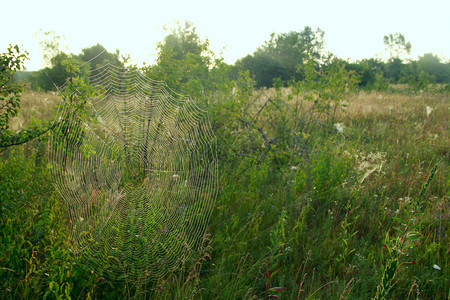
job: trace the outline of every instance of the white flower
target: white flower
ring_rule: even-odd
[[[434,109],[432,107],[428,106],[426,106],[426,113],[428,118],[429,116]]]
[[[441,268],[436,264],[434,264],[433,267],[434,269],[441,270]]]
[[[343,123],[335,123],[334,125],[339,133],[343,133],[344,127]]]

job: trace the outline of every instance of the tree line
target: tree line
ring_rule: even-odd
[[[169,86],[175,89],[182,88],[188,82],[191,87],[188,91],[194,89],[193,84],[210,84],[215,86],[221,83],[214,83],[206,78],[218,80],[225,76],[234,81],[241,73],[248,71],[256,88],[270,88],[277,84],[288,86],[293,82],[305,80],[305,62],[312,59],[318,62],[317,68],[327,69],[336,64],[345,66],[346,71],[355,73],[359,78],[359,88],[385,90],[389,84],[408,84],[412,89],[421,90],[427,88],[431,83],[444,84],[450,83],[450,63],[431,53],[427,53],[415,60],[401,58],[411,52],[411,43],[406,41],[404,35],[400,33],[385,35],[383,41],[390,56],[386,62],[378,58],[363,59],[353,62],[341,59],[324,50],[324,31],[306,26],[302,30],[276,34],[271,34],[269,39],[254,52],[238,60],[232,65],[227,64],[210,50],[208,41],[201,39],[192,23],[188,22],[173,29],[157,46],[158,56],[156,64],[144,67],[149,76],[166,81]],[[43,46],[48,62],[48,67],[35,72],[16,71],[15,81],[28,81],[32,89],[45,91],[54,90],[65,82],[72,72],[70,68],[74,65],[78,66],[80,75],[85,76],[91,73],[99,66],[107,62],[122,67],[129,61],[129,57],[121,56],[120,52],[110,53],[100,44],[85,48],[78,55],[65,53],[59,50],[57,41],[47,41]]]

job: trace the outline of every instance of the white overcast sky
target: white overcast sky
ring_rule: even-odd
[[[26,65],[29,70],[35,70],[41,68],[43,64],[41,51],[35,34],[41,29],[45,31],[54,30],[57,34],[64,35],[70,52],[77,54],[84,48],[99,42],[112,53],[117,48],[123,53],[130,54],[134,63],[140,64],[144,61],[151,64],[155,60],[157,42],[162,40],[167,33],[163,29],[164,25],[173,25],[175,20],[183,21],[187,19],[193,22],[200,36],[209,38],[211,49],[217,53],[222,52],[226,62],[233,63],[238,59],[252,53],[267,40],[272,32],[301,31],[307,24],[314,29],[318,27],[325,31],[326,49],[342,58],[359,59],[385,55],[383,36],[390,33],[402,32],[412,45],[412,58],[431,52],[443,58],[450,59],[450,0],[429,0],[425,1],[409,0],[313,0],[303,1],[275,0],[267,1],[225,0],[221,1],[207,0],[185,0],[181,1],[165,0],[158,1],[148,0],[111,0],[107,1],[89,0],[68,1],[64,0],[0,0],[2,28],[0,35],[0,53],[5,51],[9,44],[20,44],[30,52],[30,60]]]

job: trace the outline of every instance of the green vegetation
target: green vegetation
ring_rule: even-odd
[[[10,119],[16,117],[20,109],[20,95],[23,90],[22,84],[12,82],[12,78],[15,72],[19,71],[23,65],[23,61],[28,58],[26,52],[22,52],[18,46],[10,46],[7,52],[0,55],[0,148],[8,147],[22,144],[39,137],[49,131],[49,124],[42,124],[38,121],[34,120],[26,127],[14,132],[10,130]]]
[[[271,87],[275,78],[279,78],[286,83],[293,79],[298,80],[303,78],[302,73],[298,72],[298,68],[303,66],[304,59],[308,56],[315,58],[320,58],[324,43],[324,32],[319,29],[313,31],[310,27],[306,26],[303,31],[299,32],[294,31],[282,34],[272,34],[269,41],[266,44],[259,48],[254,53],[243,58],[236,63],[237,68],[250,70],[255,79],[257,87]]]
[[[46,135],[12,147],[3,147],[0,151],[0,292],[3,298],[90,299],[95,298],[118,299],[128,298],[197,299],[338,299],[342,298],[355,299],[447,299],[450,293],[449,239],[450,235],[448,156],[448,114],[450,95],[444,87],[428,85],[436,78],[427,77],[448,71],[448,66],[432,55],[425,55],[417,62],[400,63],[394,58],[385,63],[372,59],[353,64],[309,50],[320,45],[321,31],[308,31],[314,38],[304,52],[294,74],[284,77],[277,73],[269,84],[274,88],[264,89],[250,67],[227,65],[209,51],[208,43],[200,39],[190,26],[172,32],[158,47],[158,64],[144,68],[143,72],[156,79],[164,80],[177,92],[188,94],[210,112],[210,119],[218,141],[220,180],[220,190],[208,231],[203,238],[202,250],[175,273],[143,285],[136,285],[126,280],[113,282],[94,263],[72,253],[68,247],[69,227],[67,209],[49,180]],[[21,95],[22,110],[0,110],[7,117],[0,133],[15,134],[22,127],[19,121],[40,118],[43,123],[50,122],[55,104],[51,92],[30,92]],[[391,86],[395,78],[387,76],[386,67],[395,61],[399,66],[424,73],[404,86]],[[90,89],[83,79],[95,66],[84,70],[75,62],[68,64],[72,87]],[[304,35],[291,33],[274,37],[263,49],[267,55],[284,48],[276,44],[300,39]],[[94,51],[82,59],[83,64],[96,56]],[[10,93],[18,104],[19,94]],[[281,58],[273,61],[282,65]],[[4,59],[15,55],[6,53]],[[75,101],[81,108],[84,102]]]

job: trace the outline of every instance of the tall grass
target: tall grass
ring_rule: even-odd
[[[293,111],[308,112],[309,104],[304,102],[301,95],[289,97],[289,91],[254,91],[240,115],[231,104],[221,103],[213,108],[212,120],[220,148],[221,188],[208,233],[204,237],[202,251],[178,271],[165,278],[138,286],[125,282],[110,282],[88,262],[82,261],[67,249],[68,223],[67,212],[48,179],[46,141],[37,141],[4,151],[1,155],[0,174],[1,221],[0,228],[0,280],[2,298],[80,298],[243,299],[342,299],[398,298],[447,299],[450,291],[449,246],[450,223],[448,191],[448,123],[449,95],[440,93],[413,95],[395,93],[361,92],[348,100],[347,112],[337,114],[335,122],[343,124],[343,131],[339,132],[332,126],[318,126],[310,130],[297,126]],[[24,95],[21,114],[15,122],[25,122],[33,118],[50,118],[54,104],[49,102],[48,94]],[[427,115],[427,106],[434,110]]]

